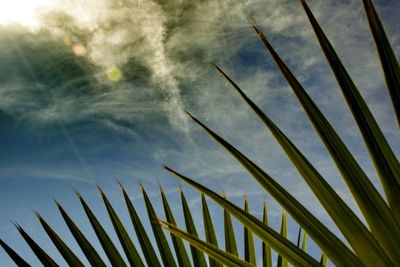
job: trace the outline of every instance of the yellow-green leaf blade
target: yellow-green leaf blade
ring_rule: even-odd
[[[180,192],[181,200],[183,211],[186,227],[187,232],[195,237],[199,238],[198,237],[197,231],[191,214],[190,209],[183,191],[181,187]],[[190,246],[193,262],[194,266],[197,267],[207,267],[206,263],[205,258],[203,253],[195,247],[194,246]]]
[[[307,232],[304,231],[303,236],[303,238],[301,248],[304,252],[305,251],[307,250]]]
[[[137,250],[129,236],[117,214],[101,188],[99,187],[99,191],[107,210],[109,216],[112,222],[115,232],[116,232],[124,251],[131,266],[140,267],[144,267],[142,259],[141,259]]]
[[[281,235],[252,215],[247,213],[242,209],[211,190],[203,186],[187,177],[180,174],[168,167],[164,167],[169,171],[184,181],[211,198],[219,204],[223,208],[238,219],[241,223],[245,225],[256,235],[271,246],[275,250],[285,256],[290,262],[296,266],[321,266],[318,262],[302,251],[289,241],[281,237]]]
[[[263,111],[255,104],[225,72],[215,65],[216,69],[222,74],[247,103],[255,112],[263,122],[270,130],[273,135],[313,192],[350,244],[357,254],[364,262],[374,266],[382,264],[382,262],[390,263],[389,257],[384,255],[386,254],[375,238],[352,210],[342,199],[298,149]],[[254,26],[263,40],[277,59],[280,65],[284,64],[276,54],[263,34]]]
[[[187,252],[182,240],[179,238],[175,237],[175,235],[171,234],[171,238],[175,251],[176,256],[178,261],[178,265],[181,267],[190,267],[192,266],[189,259]],[[160,191],[163,204],[164,210],[166,217],[168,223],[175,225],[177,225],[171,209],[167,199],[161,187],[160,186]]]
[[[262,32],[255,26],[254,27],[258,34],[273,57],[279,68],[287,80],[302,105],[314,127],[317,131],[337,166],[350,190],[373,231],[375,238],[379,241],[384,240],[393,245],[394,239],[387,236],[388,230],[396,232],[397,224],[387,205],[376,189],[363,171],[336,132],[322,113],[305,91],[292,73],[276,53]],[[391,266],[391,261],[385,253],[371,253],[370,256],[366,253],[362,253],[365,264],[370,263],[372,266],[381,265]],[[387,246],[381,245],[387,250]],[[354,241],[353,246],[358,244]],[[375,233],[380,233],[378,237]],[[372,242],[370,246],[375,246]],[[379,250],[378,245],[375,250]],[[333,261],[335,260],[329,255]],[[361,248],[360,252],[364,251]]]
[[[285,211],[282,212],[281,226],[280,233],[282,237],[287,238],[287,220]],[[277,267],[288,267],[288,264],[286,259],[280,255],[278,255],[277,262]]]
[[[250,230],[245,226],[244,227],[244,249],[245,261],[246,261],[254,265],[256,265],[256,255],[255,251],[254,242],[253,236]],[[248,214],[249,212],[249,206],[247,197],[245,197],[244,204],[244,209]]]
[[[78,192],[77,195],[82,205],[91,225],[105,252],[112,265],[118,267],[126,267],[126,265],[120,254],[113,243],[111,239],[106,232],[89,207],[81,195]]]
[[[146,192],[142,185],[142,193],[144,198],[145,204],[147,211],[148,216],[153,232],[162,260],[165,266],[172,267],[176,267],[176,263],[172,254],[171,250],[164,234],[159,223],[158,218],[156,214],[152,204]]]
[[[148,266],[161,267],[159,260],[145,229],[130,199],[123,186],[121,184],[120,186],[128,211],[137,236],[139,242],[146,261]]]
[[[224,209],[224,229],[225,247],[226,251],[236,256],[238,256],[238,252],[236,240],[235,233],[231,217],[228,211]]]
[[[226,252],[220,249],[211,243],[200,240],[197,236],[192,235],[181,230],[174,226],[174,225],[163,222],[165,224],[164,229],[165,229],[178,237],[186,240],[193,246],[207,254],[221,263],[231,267],[253,267],[255,266],[240,259],[236,256],[232,254]]]
[[[305,230],[309,232],[309,233],[320,247],[327,252],[332,261],[339,265],[350,262],[355,266],[363,265],[353,252],[325,226],[314,216],[297,200],[291,195],[271,177],[255,164],[239,151],[190,114],[189,114],[193,120],[201,126],[220,144],[228,150],[248,171],[256,180],[265,189],[278,201]]]
[[[391,209],[390,210],[386,203],[363,172],[351,154],[342,142],[332,143],[336,140],[329,140],[330,144],[325,143],[329,148],[331,154],[344,178],[348,177],[346,181],[367,221],[373,233],[388,253],[395,264],[400,266],[400,255],[395,247],[400,239],[400,229],[399,225],[400,219],[400,188],[400,165],[368,107],[339,58],[334,49],[304,0],[302,0],[303,6],[316,34],[321,47],[334,73],[348,105],[351,110],[366,144],[381,181]],[[334,132],[330,132],[331,139],[339,139]],[[356,183],[352,185],[352,179],[357,179]],[[361,183],[363,187],[358,186]]]
[[[218,243],[213,222],[212,221],[212,217],[210,213],[206,199],[204,194],[201,194],[202,204],[202,208],[203,220],[204,228],[206,239],[206,241],[215,246],[218,247]],[[217,261],[210,257],[209,258],[209,266],[212,267],[223,267],[223,265]]]
[[[325,267],[327,266],[328,259],[325,253],[322,253],[320,261],[321,265]]]
[[[262,243],[262,251],[263,267],[272,267],[272,256],[271,249],[269,245],[269,244],[264,241]],[[266,203],[264,201],[263,206],[263,222],[267,227],[268,225],[268,211]]]
[[[400,68],[399,64],[388,39],[383,26],[380,20],[372,1],[370,0],[363,0],[364,7],[366,12],[372,34],[374,38],[377,49],[386,81],[387,86],[390,94],[399,125],[400,125]]]

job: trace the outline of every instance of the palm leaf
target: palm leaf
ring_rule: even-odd
[[[98,254],[94,248],[87,239],[82,233],[73,221],[58,202],[56,201],[57,208],[58,208],[60,212],[70,231],[74,237],[83,252],[91,265],[93,266],[106,267],[106,265]]]
[[[203,222],[206,239],[206,241],[215,246],[218,247],[218,243],[215,231],[213,222],[212,221],[212,217],[210,213],[206,199],[204,194],[201,194],[202,206]],[[209,261],[209,266],[212,267],[222,267],[222,264],[221,264],[212,258],[210,256]]]
[[[137,250],[129,236],[124,226],[116,213],[114,209],[101,188],[98,187],[99,192],[104,203],[106,207],[108,213],[113,225],[115,232],[116,232],[125,253],[131,266],[144,267],[143,261],[142,261]]]
[[[229,151],[269,193],[288,211],[291,215],[312,237],[319,246],[328,254],[332,261],[339,265],[351,262],[355,266],[363,265],[353,252],[348,249],[347,246],[316,218],[297,200],[291,195],[271,177],[235,148],[208,128],[202,123],[190,114],[188,113],[190,117],[211,135],[215,140]]]
[[[302,230],[300,226],[299,229],[299,231],[298,232],[296,246],[299,247],[300,247],[300,243]]]
[[[301,249],[306,252],[307,248],[307,234],[305,231],[303,234],[303,238],[302,242]]]
[[[237,241],[236,243],[235,231],[231,218],[231,217],[228,211],[224,209],[223,215],[224,217],[224,231],[225,243],[225,247],[226,251],[236,256],[238,256]]]
[[[392,211],[387,207],[386,203],[375,189],[342,142],[335,145],[328,145],[332,156],[346,181],[351,179],[351,177],[359,178],[362,183],[365,192],[358,192],[356,186],[349,186],[372,231],[390,255],[396,264],[400,264],[400,257],[394,248],[395,244],[400,238],[400,227],[393,217],[392,212],[400,223],[400,179],[400,165],[368,107],[355,85],[336,53],[333,47],[324,33],[304,0],[301,1],[316,34],[321,47],[328,61],[357,123],[378,173]]]
[[[233,87],[256,113],[273,134],[276,139],[284,150],[289,158],[300,173],[311,189],[354,249],[357,255],[363,259],[363,262],[373,265],[380,265],[382,262],[391,263],[385,252],[381,247],[375,238],[355,214],[305,157],[297,148],[282,132],[266,114],[251,100],[247,96],[231,78],[217,66],[214,67],[226,78]],[[275,52],[265,37],[254,24],[254,26],[269,49],[279,64],[284,64]]]
[[[322,253],[320,261],[321,265],[325,267],[327,266],[327,263],[328,259],[325,253]]]
[[[128,211],[133,225],[139,242],[146,261],[148,266],[161,267],[161,265],[154,249],[149,238],[145,229],[130,199],[123,186],[120,183],[120,188],[122,192]]]
[[[365,174],[343,142],[339,137],[334,129],[311,99],[291,72],[275,52],[261,31],[255,25],[254,27],[273,57],[281,71],[291,86],[314,126],[334,160],[361,210],[365,216],[370,225],[376,226],[373,231],[375,238],[380,241],[384,240],[390,243],[392,238],[382,236],[382,233],[389,230],[385,228],[386,222],[389,228],[396,232],[396,223],[388,207],[376,189]],[[371,239],[366,237],[369,241],[370,246],[375,247],[375,249],[370,250],[370,254],[366,253],[362,247],[358,247],[358,253],[364,260],[364,264],[379,264],[390,265],[390,259],[383,253],[379,246],[373,243]],[[351,246],[357,247],[357,243],[355,239]],[[385,219],[381,220],[379,216],[383,216]],[[376,231],[381,235],[375,236]],[[373,262],[367,259],[375,260]]]
[[[15,224],[15,226],[21,235],[34,253],[42,264],[46,267],[57,267],[59,266],[42,248],[26,233],[22,227],[17,224]]]
[[[281,225],[280,234],[283,236],[281,237],[287,238],[287,223],[286,214],[284,210],[282,213]],[[277,262],[277,267],[288,267],[288,264],[286,260],[280,255],[278,255]]]
[[[120,254],[113,243],[111,239],[106,232],[89,207],[81,195],[77,191],[77,195],[82,205],[92,227],[95,232],[97,237],[98,237],[99,241],[112,265],[118,267],[125,267],[126,265]]]
[[[230,253],[228,253],[211,244],[211,243],[200,240],[198,237],[191,235],[181,230],[175,226],[166,222],[161,221],[165,226],[162,227],[178,237],[187,240],[191,245],[204,252],[221,263],[227,266],[238,267],[253,267],[255,266],[240,259],[236,256]]]
[[[175,237],[175,235],[171,234],[171,238],[175,251],[179,266],[182,267],[190,267],[192,266],[189,259],[188,255],[182,240],[178,238]],[[163,204],[164,210],[166,217],[168,223],[175,225],[177,225],[171,209],[167,199],[163,191],[162,187],[160,187],[160,191]]]
[[[256,259],[254,243],[253,236],[251,232],[245,225],[244,228],[244,251],[245,261],[246,261],[252,264],[256,265]],[[245,212],[249,213],[249,206],[247,197],[245,197],[244,204],[244,208]]]
[[[262,251],[263,267],[272,267],[272,260],[271,249],[267,242],[262,241]],[[264,201],[263,206],[263,223],[268,226],[268,211],[266,203]]]
[[[17,266],[22,267],[30,267],[30,265],[17,253],[2,240],[0,238],[0,245],[6,252],[14,262]]]
[[[183,212],[186,226],[187,232],[193,236],[197,238],[198,238],[197,230],[196,229],[186,198],[182,189],[181,187],[180,189],[180,193],[182,205]],[[206,263],[205,258],[203,253],[195,247],[194,246],[190,246],[193,262],[194,266],[197,267],[206,267]]]
[[[166,238],[159,223],[158,219],[152,204],[143,186],[141,186],[145,204],[147,211],[148,216],[153,232],[162,260],[165,266],[172,267],[176,267],[176,263],[173,256],[170,248]]]
[[[65,260],[70,266],[82,267],[84,266],[82,262],[79,259],[72,251],[48,224],[40,215],[40,214],[36,212],[36,214],[42,226],[58,250]]]
[[[366,12],[370,27],[377,49],[386,81],[395,111],[397,116],[398,122],[400,125],[400,67],[392,48],[387,37],[382,24],[371,0],[363,0],[364,7]]]
[[[268,243],[275,250],[283,256],[294,265],[303,266],[320,266],[320,264],[308,255],[302,251],[274,230],[260,221],[252,215],[245,212],[245,211],[216,193],[185,176],[182,175],[166,166],[164,167],[179,178],[198,190],[211,198],[215,201],[227,211],[234,216],[250,230],[262,240]]]

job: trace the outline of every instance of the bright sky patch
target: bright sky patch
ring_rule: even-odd
[[[2,0],[0,3],[0,24],[4,24],[17,23],[25,26],[34,28],[39,25],[37,14],[38,16],[38,12],[50,7],[54,4],[54,0],[11,0],[13,1],[6,0]]]

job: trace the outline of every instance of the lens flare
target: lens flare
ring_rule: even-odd
[[[109,68],[106,70],[106,74],[107,78],[111,81],[116,82],[120,81],[122,78],[122,73],[120,69],[118,67],[114,66],[114,67]]]
[[[77,43],[79,44],[74,44],[72,47],[72,49],[73,53],[77,56],[81,56],[81,57],[86,55],[87,51],[86,47],[84,45]]]

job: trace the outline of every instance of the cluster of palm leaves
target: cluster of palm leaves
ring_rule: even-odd
[[[122,223],[103,191],[99,188],[100,194],[130,266],[214,266],[256,266],[256,256],[253,237],[257,236],[262,242],[262,266],[272,266],[271,249],[278,253],[276,266],[286,266],[290,263],[296,266],[326,266],[328,258],[335,266],[400,266],[400,164],[365,102],[305,1],[301,0],[302,4],[333,72],[361,133],[383,187],[385,196],[378,192],[330,123],[304,89],[255,23],[251,24],[289,84],[336,165],[363,215],[364,223],[326,181],[301,152],[278,127],[239,87],[223,70],[215,66],[269,129],[338,228],[347,242],[341,240],[272,177],[237,149],[189,113],[190,117],[242,164],[254,178],[290,215],[300,226],[297,244],[287,239],[286,213],[283,213],[280,232],[268,226],[267,210],[265,206],[262,220],[249,213],[248,202],[245,198],[243,209],[221,195],[166,166],[165,168],[180,179],[201,192],[203,221],[205,240],[200,239],[185,196],[181,189],[181,199],[186,231],[178,227],[166,197],[161,188],[161,196],[166,220],[159,219],[146,192],[142,187],[143,196],[158,250],[153,245],[125,189],[121,186],[122,193],[141,249],[131,239],[126,229],[128,225]],[[397,118],[400,123],[400,68],[371,0],[363,0],[364,6]],[[127,264],[114,244],[81,195],[76,193],[108,259],[113,266],[126,266]],[[93,266],[106,266],[105,262],[60,204],[56,203],[66,224],[89,262]],[[39,214],[36,214],[45,231],[68,264],[72,266],[84,266],[81,261]],[[210,198],[224,209],[224,249],[218,245],[212,217],[208,208],[206,197]],[[58,266],[56,262],[33,240],[23,228],[16,224],[17,229],[44,266]],[[240,258],[231,216],[235,217],[244,226],[244,258]],[[323,253],[318,261],[306,252],[307,235],[317,244]],[[30,265],[1,239],[0,244],[18,266]],[[191,258],[186,248],[183,240],[189,241]],[[168,242],[164,230],[170,233],[172,242]]]

